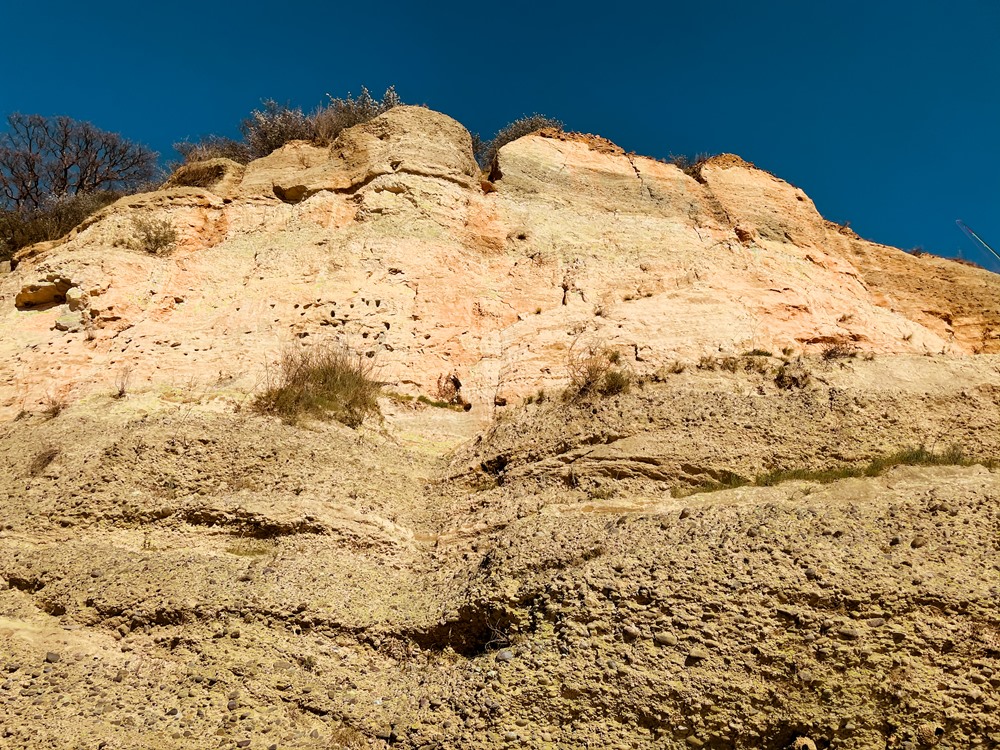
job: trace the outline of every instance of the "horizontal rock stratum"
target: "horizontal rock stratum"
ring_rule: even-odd
[[[673,165],[629,154],[597,137],[542,131],[502,147],[489,183],[480,178],[467,130],[452,119],[424,108],[400,107],[343,133],[329,149],[296,141],[245,167],[222,159],[185,166],[160,191],[126,197],[90,219],[63,241],[25,250],[15,272],[0,278],[0,407],[9,412],[39,403],[54,390],[76,398],[108,386],[113,373],[128,368],[134,384],[157,390],[213,375],[250,388],[283,348],[337,340],[376,359],[382,378],[402,391],[432,393],[439,376],[454,374],[465,384],[464,396],[474,402],[513,401],[531,392],[565,382],[569,351],[575,346],[610,346],[641,375],[675,360],[757,348],[815,353],[837,341],[871,352],[971,354],[998,350],[999,277],[945,259],[918,257],[866,241],[822,218],[804,192],[733,156],[713,157],[689,175]],[[169,222],[180,235],[176,250],[160,257],[133,248],[136,220]]]
[[[874,244],[822,219],[805,193],[732,155],[714,157],[690,172],[629,153],[596,136],[541,131],[504,146],[487,176],[474,163],[469,133],[454,120],[424,108],[400,107],[342,134],[328,149],[298,141],[246,166],[220,159],[186,165],[159,191],[122,198],[59,241],[25,249],[0,291],[0,748],[403,750],[908,750],[1000,747],[1000,437],[999,276],[958,263]],[[383,382],[382,417],[351,428],[333,421],[284,422],[246,408],[290,349],[343,343],[369,359]],[[630,389],[565,388],[591,349],[629,376]],[[432,406],[440,382],[460,387],[472,411]]]

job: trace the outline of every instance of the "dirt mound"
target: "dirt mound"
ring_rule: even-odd
[[[608,139],[592,134],[577,132],[569,132],[554,128],[543,128],[536,133],[541,137],[566,142],[584,143],[590,150],[600,153],[619,155],[624,155],[625,151]]]
[[[736,167],[739,168],[760,169],[752,163],[747,161],[735,154],[724,153],[711,156],[704,161],[702,164],[716,166],[724,169]]]

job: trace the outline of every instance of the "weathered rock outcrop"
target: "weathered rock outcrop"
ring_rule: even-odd
[[[675,359],[758,348],[816,351],[839,340],[872,352],[988,352],[997,350],[1000,291],[995,275],[940,259],[915,257],[861,240],[824,221],[802,191],[734,157],[714,157],[691,176],[672,165],[632,155],[597,137],[542,132],[501,148],[490,191],[482,190],[467,131],[452,119],[419,107],[401,107],[343,133],[328,149],[295,142],[245,167],[223,159],[186,166],[159,192],[127,197],[96,215],[56,246],[26,251],[16,271],[0,279],[0,312],[7,335],[1,359],[9,385],[16,369],[18,395],[0,385],[0,405],[12,410],[14,400],[36,401],[55,385],[81,395],[103,387],[107,372],[128,366],[145,388],[163,387],[162,373],[187,378],[225,371],[247,387],[282,346],[336,338],[378,359],[384,378],[404,390],[428,392],[442,374],[455,372],[466,385],[466,396],[481,403],[514,399],[565,379],[568,349],[578,340],[613,347],[641,373]],[[52,276],[72,278],[92,301],[89,317],[76,334],[54,330],[63,310],[29,305]],[[129,248],[134,219],[167,221],[179,234],[172,253],[157,258]],[[72,374],[51,370],[54,361],[73,363]]]

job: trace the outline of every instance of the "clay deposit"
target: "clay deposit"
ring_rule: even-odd
[[[1000,474],[993,468],[1000,453],[1000,278],[980,269],[875,244],[824,220],[804,192],[733,156],[715,157],[690,174],[593,136],[540,132],[506,145],[488,175],[479,173],[465,127],[426,108],[400,107],[344,133],[328,149],[296,142],[246,166],[220,159],[187,166],[156,192],[122,198],[59,241],[26,249],[0,286],[0,744],[12,748],[670,748],[984,748],[1000,748]],[[283,351],[341,343],[371,358],[383,383],[382,416],[355,430],[333,422],[283,423],[249,408]],[[567,389],[576,356],[601,351],[632,381],[626,393],[578,395]],[[919,446],[954,461],[835,477]],[[166,253],[135,246],[136,221],[170,222],[179,239]],[[434,407],[406,396],[436,396],[441,378],[455,375],[471,411]]]

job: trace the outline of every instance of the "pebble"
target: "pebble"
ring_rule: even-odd
[[[918,549],[923,547],[927,545],[928,540],[925,536],[921,535],[917,535],[910,541],[910,547],[914,549]]]
[[[508,649],[503,649],[498,652],[495,658],[496,662],[511,662],[514,658],[514,654],[512,650]]]
[[[55,652],[47,652],[45,656],[45,662],[50,663],[58,663],[61,659],[61,655]]]
[[[674,646],[678,644],[678,638],[671,633],[667,632],[659,632],[654,635],[654,640],[661,645]]]

